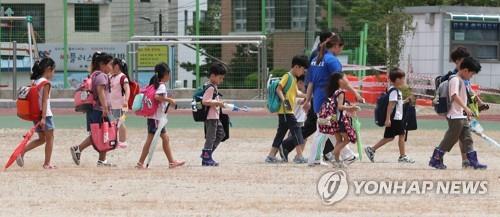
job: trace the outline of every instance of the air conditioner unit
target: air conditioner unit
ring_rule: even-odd
[[[68,4],[104,4],[106,5],[111,3],[113,1],[111,0],[67,0]]]

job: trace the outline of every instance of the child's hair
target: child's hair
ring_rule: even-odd
[[[400,69],[396,67],[394,68],[392,68],[389,73],[389,78],[391,82],[395,82],[398,78],[403,78],[405,77],[405,73]]]
[[[161,62],[156,65],[154,69],[155,71],[155,73],[150,80],[150,85],[154,85],[155,89],[156,89],[159,87],[161,79],[165,76],[170,74],[170,69],[168,65],[164,62]]]
[[[128,71],[128,66],[125,60],[118,58],[114,58],[113,61],[113,65],[118,65],[120,69],[121,72],[125,74],[128,80],[130,81],[130,79]]]
[[[292,62],[292,67],[297,66],[304,67],[306,70],[309,66],[309,64],[308,57],[304,55],[297,55],[293,57]]]
[[[470,54],[466,48],[462,46],[458,46],[451,52],[450,56],[453,62],[459,61],[458,60],[463,58],[471,56],[470,55]]]
[[[305,75],[300,75],[302,76],[297,77],[297,82],[301,81],[304,82],[305,80]]]
[[[49,68],[53,69],[55,68],[55,64],[54,60],[49,57],[45,58],[41,59],[43,60],[37,60],[34,64],[32,68],[32,74],[30,77],[31,80],[36,80],[42,77],[44,72]]]
[[[335,92],[335,91],[339,89],[340,87],[339,81],[342,79],[343,79],[344,75],[343,73],[335,73],[330,76],[329,84],[327,88],[327,91],[328,95],[326,96],[332,96]]]
[[[475,59],[472,57],[465,57],[462,62],[460,66],[460,69],[468,69],[468,70],[473,72],[477,74],[481,70],[481,66],[479,62]]]
[[[324,54],[326,50],[331,48],[335,46],[335,45],[342,46],[344,45],[343,39],[338,34],[332,33],[332,35],[323,42],[320,45],[320,49],[317,51],[319,52],[318,55],[316,62],[316,64],[318,64],[322,61],[323,61]]]
[[[217,63],[217,62],[211,65],[209,69],[208,76],[212,75],[225,75],[227,71],[226,72],[226,68],[220,63]]]
[[[103,64],[107,64],[114,59],[113,58],[111,55],[100,51],[98,51],[93,54],[92,59],[90,70],[90,73],[99,70],[100,65]]]

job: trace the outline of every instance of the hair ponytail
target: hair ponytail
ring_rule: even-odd
[[[90,73],[92,73],[95,71],[100,70],[101,63],[102,64],[107,64],[111,61],[113,61],[113,57],[110,55],[106,53],[99,51],[98,51],[94,53],[92,57],[90,69]]]
[[[156,90],[159,87],[160,83],[161,80],[166,76],[170,74],[170,69],[168,65],[164,62],[160,62],[162,63],[157,64],[154,69],[155,69],[155,75],[151,78],[150,83],[150,85],[154,85]]]
[[[37,60],[34,64],[32,68],[32,73],[30,77],[31,80],[36,80],[42,77],[46,70],[50,68],[50,70],[53,70],[55,67],[55,62],[49,57],[45,58],[41,59],[43,60]]]
[[[120,70],[124,75],[125,73],[125,75],[129,81],[131,81],[130,78],[128,71],[128,66],[125,60],[119,58],[115,58],[113,61],[113,65],[118,65],[120,69]]]
[[[328,97],[332,96],[335,92],[336,91],[340,88],[340,84],[339,83],[341,79],[343,79],[344,74],[342,73],[335,73],[331,75],[330,78],[328,86],[326,90],[328,95],[327,95]]]
[[[318,58],[317,56],[316,64],[318,64],[323,61],[324,55],[327,49],[329,49],[335,46],[335,45],[342,46],[343,46],[343,41],[339,34],[332,33],[332,35],[319,45]]]

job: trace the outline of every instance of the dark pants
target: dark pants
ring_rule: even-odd
[[[223,126],[220,120],[216,119],[209,119],[205,121],[205,127],[206,131],[205,138],[206,140],[204,145],[204,149],[213,150],[215,150],[224,138],[225,136],[225,132],[223,128]]]
[[[315,133],[317,129],[317,116],[314,112],[312,105],[307,114],[307,118],[305,122],[303,127],[301,129],[304,141],[306,139]],[[293,136],[294,135],[289,134],[289,135],[282,143],[283,149],[287,151],[287,152],[291,152],[298,144]],[[328,139],[326,143],[324,148],[323,153],[326,154],[330,152],[334,149],[332,142]]]
[[[300,133],[300,128],[297,123],[295,116],[292,114],[278,114],[279,122],[279,124],[276,135],[273,142],[272,147],[277,148],[282,144],[283,140],[286,135],[287,131],[289,130],[293,139],[295,143],[299,144],[303,144],[304,142],[303,138]]]

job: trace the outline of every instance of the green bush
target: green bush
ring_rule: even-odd
[[[274,69],[270,71],[270,74],[272,74],[274,78],[275,77],[281,77],[289,71],[289,70],[277,68],[278,69]]]
[[[252,73],[247,76],[246,77],[244,83],[244,88],[252,89],[256,89],[257,87],[257,82],[258,78],[257,73]]]
[[[484,102],[488,103],[492,103],[499,104],[500,102],[500,96],[491,94],[482,93],[480,96],[480,97]]]

